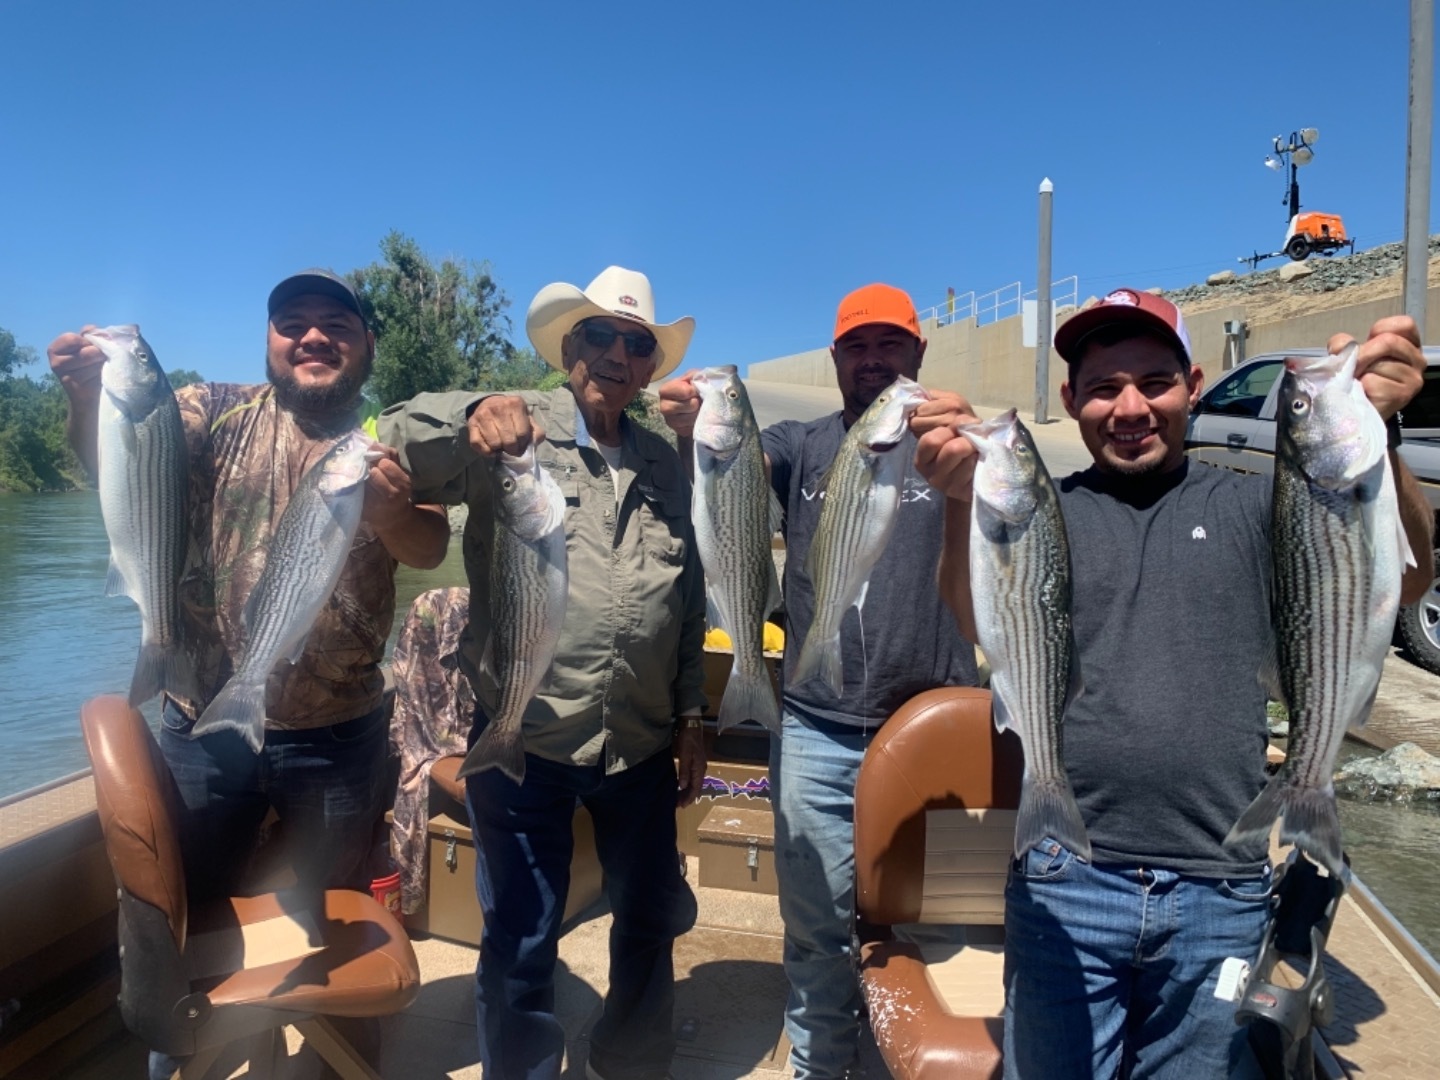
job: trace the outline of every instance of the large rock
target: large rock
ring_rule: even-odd
[[[1206,280],[1206,285],[1211,286],[1219,285],[1235,281],[1238,277],[1235,271],[1227,269],[1209,275]]]
[[[1315,267],[1307,262],[1292,262],[1279,268],[1279,277],[1281,281],[1288,282],[1315,274]]]
[[[1428,803],[1440,807],[1440,760],[1412,743],[1405,742],[1398,745],[1375,758],[1357,759],[1348,763],[1336,773],[1334,781],[1337,794],[1360,800]]]

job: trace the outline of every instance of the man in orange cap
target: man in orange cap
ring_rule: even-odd
[[[974,685],[977,675],[974,654],[934,587],[944,532],[943,502],[913,469],[907,469],[898,520],[889,548],[870,574],[863,625],[858,613],[848,614],[841,627],[844,691],[837,697],[822,680],[793,681],[799,648],[786,650],[782,670],[782,733],[771,741],[770,773],[775,809],[777,871],[785,930],[784,966],[791,985],[785,1025],[792,1044],[791,1064],[798,1079],[843,1077],[856,1056],[861,997],[850,952],[854,881],[853,800],[858,767],[875,732],[900,705],[921,691],[944,685]],[[812,422],[784,421],[760,433],[772,486],[786,510],[783,527],[787,552],[783,592],[789,642],[805,641],[814,615],[815,593],[804,564],[822,512],[820,481],[835,458],[847,430],[899,375],[918,380],[926,346],[914,305],[904,290],[874,283],[850,293],[839,303],[831,353],[844,408]],[[975,418],[966,400],[953,392],[933,392],[914,414],[903,453],[913,458],[918,435]],[[663,415],[683,441],[690,437],[701,402],[688,377],[666,383],[658,390]]]

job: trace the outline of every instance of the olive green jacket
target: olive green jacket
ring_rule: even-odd
[[[586,430],[568,386],[551,392],[519,392],[546,433],[536,456],[564,492],[569,586],[565,619],[552,669],[523,715],[525,750],[547,759],[585,766],[603,760],[607,775],[637,764],[670,745],[675,716],[703,707],[704,582],[690,518],[690,489],[677,454],[661,437],[623,419],[618,509],[611,473]],[[384,411],[378,421],[379,439],[399,449],[403,467],[412,475],[415,501],[469,506],[462,551],[471,588],[470,623],[461,641],[461,663],[482,708],[493,715],[498,695],[494,678],[479,665],[489,626],[490,564],[494,519],[488,462],[469,445],[465,421],[484,393],[424,394]]]

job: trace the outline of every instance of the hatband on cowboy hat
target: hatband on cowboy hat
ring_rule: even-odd
[[[694,318],[686,316],[668,324],[656,323],[653,292],[648,278],[643,273],[611,265],[600,273],[583,291],[567,283],[552,283],[541,289],[530,304],[526,318],[526,332],[537,353],[553,368],[564,371],[562,346],[564,339],[579,322],[592,317],[616,317],[636,322],[650,330],[657,339],[656,360],[652,381],[658,380],[678,368],[694,333]]]

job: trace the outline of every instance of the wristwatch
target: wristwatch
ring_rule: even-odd
[[[1385,423],[1387,434],[1387,449],[1392,450],[1397,449],[1403,441],[1402,420],[1400,412],[1395,412]]]
[[[702,717],[698,714],[691,714],[682,716],[676,718],[676,731],[679,733],[688,730],[703,730]]]

